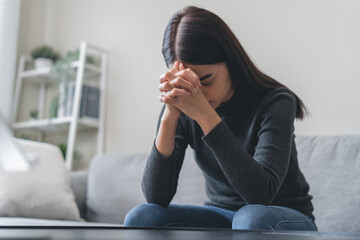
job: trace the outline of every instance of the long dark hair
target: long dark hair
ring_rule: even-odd
[[[176,60],[186,63],[196,65],[201,65],[225,62],[228,68],[233,83],[236,88],[244,89],[258,95],[262,95],[267,92],[275,88],[286,87],[281,83],[261,72],[251,60],[232,31],[222,19],[215,14],[207,10],[193,6],[189,6],[177,12],[173,15],[166,28],[163,41],[162,51],[167,67]],[[300,98],[295,95],[297,100],[297,106],[296,119],[303,119],[305,115],[308,115],[308,110]]]

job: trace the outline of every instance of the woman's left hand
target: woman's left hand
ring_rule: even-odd
[[[175,74],[175,75],[179,77],[171,81],[170,83],[177,87],[171,90],[172,91],[167,92],[160,97],[160,101],[167,104],[172,104],[184,113],[193,120],[198,121],[202,116],[204,114],[208,111],[214,111],[206,98],[200,89],[195,92],[190,94],[186,96],[178,94],[177,89],[186,88],[182,86],[186,84],[184,80],[192,83],[195,82],[200,82],[199,78],[196,73],[195,73],[189,68],[185,69],[183,66],[179,69],[183,69],[181,71]]]

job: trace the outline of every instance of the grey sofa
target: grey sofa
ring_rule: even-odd
[[[360,136],[297,136],[296,140],[299,162],[301,168],[310,185],[310,194],[313,195],[314,213],[319,231],[334,232],[360,232]],[[121,224],[127,212],[135,206],[145,202],[141,189],[140,182],[147,157],[145,153],[135,155],[110,155],[98,156],[93,159],[88,172],[73,172],[71,176],[71,182],[82,217],[88,221]],[[188,148],[180,175],[178,190],[172,203],[191,204],[201,204],[207,199],[205,189],[203,175],[193,159],[192,149]]]
[[[332,232],[360,232],[360,135],[355,136],[297,136],[296,141],[300,166],[310,185],[310,194],[313,195],[314,213],[319,231]],[[122,224],[126,213],[135,206],[145,202],[141,189],[140,183],[147,156],[146,154],[137,154],[133,155],[108,155],[98,156],[93,159],[87,172],[81,171],[71,173],[71,186],[75,194],[76,202],[79,208],[81,215],[87,222],[78,224]],[[193,159],[192,149],[188,148],[186,154],[182,170],[180,174],[178,189],[172,203],[191,204],[201,204],[207,199],[205,189],[203,175]],[[65,221],[46,222],[46,219],[43,224],[66,224]]]

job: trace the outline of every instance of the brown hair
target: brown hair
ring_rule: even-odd
[[[222,19],[215,14],[207,10],[193,6],[189,6],[177,12],[173,15],[166,28],[163,40],[162,51],[167,67],[176,60],[186,63],[196,65],[211,64],[225,62],[228,68],[233,83],[236,88],[245,89],[255,94],[262,95],[273,89],[283,87],[288,88],[260,71],[251,60],[232,31]],[[295,95],[297,100],[297,107],[296,118],[303,119],[305,115],[308,115],[308,110],[300,98]]]

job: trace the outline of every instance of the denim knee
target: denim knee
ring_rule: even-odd
[[[268,219],[269,212],[267,206],[259,204],[254,204],[252,205],[246,205],[239,209],[236,213],[233,219],[232,224],[232,228],[235,229],[252,230],[256,229],[269,230],[273,227],[269,224]]]
[[[127,213],[124,220],[124,226],[128,226],[149,227],[159,227],[164,225],[162,224],[166,224],[165,217],[166,219],[166,208],[156,204],[142,204],[137,206]]]

